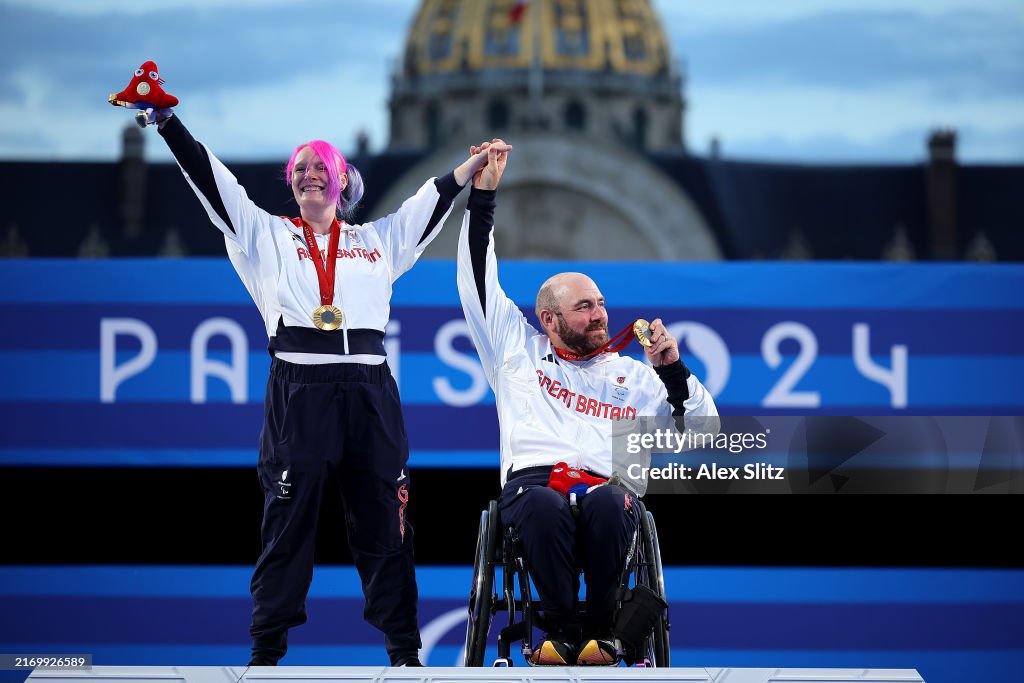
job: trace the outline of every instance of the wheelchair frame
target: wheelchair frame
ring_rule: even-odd
[[[493,666],[512,666],[510,652],[512,640],[522,640],[522,653],[528,657],[533,651],[533,629],[543,605],[534,598],[527,564],[515,528],[501,524],[497,501],[493,499],[481,514],[476,547],[473,577],[469,600],[469,610],[465,646],[465,666],[483,667],[487,644],[487,639],[494,616],[500,611],[508,611],[508,625],[498,633],[498,658]],[[637,498],[640,521],[624,565],[620,586],[646,585],[667,603],[658,536],[654,518]],[[645,639],[643,648],[633,663],[639,666],[670,667],[669,616],[667,608],[660,616],[651,634]],[[501,596],[495,578],[496,568],[501,568]],[[577,601],[578,612],[585,610],[585,601]],[[521,613],[522,619],[516,622],[516,612]],[[516,597],[516,582],[520,589]]]

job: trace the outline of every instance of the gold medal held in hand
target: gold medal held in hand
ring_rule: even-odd
[[[321,305],[312,313],[312,319],[315,326],[319,329],[327,331],[334,331],[341,327],[343,320],[343,315],[340,309],[332,305]]]
[[[649,322],[643,319],[638,319],[633,324],[633,332],[639,343],[646,347],[652,346],[650,324]]]

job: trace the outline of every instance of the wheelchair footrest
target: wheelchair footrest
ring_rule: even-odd
[[[506,657],[499,657],[493,662],[493,667],[498,668],[504,668],[513,666],[511,659]]]
[[[518,622],[501,629],[498,636],[499,642],[513,642],[523,640],[526,638],[527,634],[526,622]]]

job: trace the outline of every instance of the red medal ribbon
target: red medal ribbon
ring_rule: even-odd
[[[553,347],[557,355],[564,360],[574,361],[587,360],[599,354],[607,352],[617,353],[626,347],[634,337],[628,333],[632,332],[634,322],[630,322],[623,330],[618,333],[602,346],[596,350],[588,354],[584,355],[577,354],[573,352]]]
[[[321,305],[329,305],[333,304],[337,253],[340,237],[340,223],[336,218],[332,221],[326,263],[326,267],[312,229],[304,219],[290,219],[294,224],[303,228],[305,239],[313,260],[319,283]]]

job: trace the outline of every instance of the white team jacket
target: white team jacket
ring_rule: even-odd
[[[604,353],[586,361],[572,362],[557,357],[547,336],[530,325],[514,302],[505,295],[498,281],[492,225],[470,219],[478,195],[474,192],[463,218],[459,241],[457,282],[464,313],[485,373],[496,398],[500,432],[501,484],[505,484],[511,471],[563,461],[606,478],[612,474],[611,420],[620,416],[671,416],[673,409],[667,400],[667,390],[656,372],[644,363],[616,353]],[[687,381],[689,397],[684,404],[686,415],[718,416],[714,400],[692,373]]]
[[[239,275],[252,296],[263,318],[268,336],[273,339],[282,320],[285,326],[315,330],[310,314],[320,305],[318,278],[301,229],[284,218],[270,214],[254,204],[233,175],[204,145],[219,197],[230,220],[230,227],[183,167],[183,172],[215,226],[223,232],[229,245],[228,251]],[[428,244],[436,237],[451,209],[451,197],[446,197],[446,210],[428,234],[423,235],[441,198],[433,178],[425,182],[414,196],[406,200],[395,214],[361,225],[342,224],[335,278],[334,305],[343,310],[343,328],[331,334],[343,335],[344,353],[349,353],[348,330],[376,330],[382,334],[389,319],[393,283],[414,264]],[[327,252],[329,235],[316,235],[320,251]],[[441,180],[454,184],[452,176]],[[452,195],[460,189],[454,185]]]

